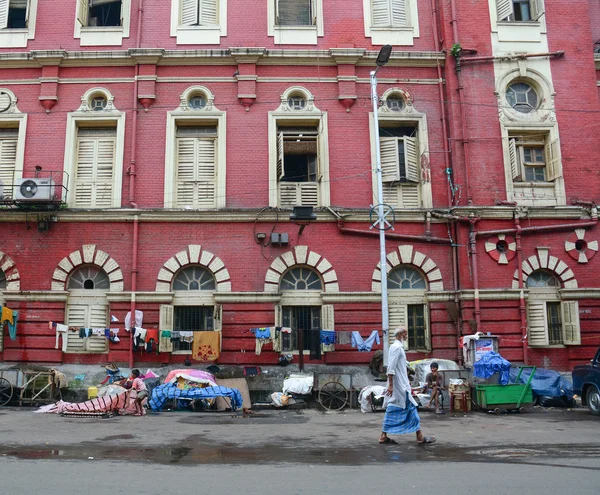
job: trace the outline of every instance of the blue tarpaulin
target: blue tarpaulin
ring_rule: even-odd
[[[475,363],[473,373],[474,376],[486,379],[490,377],[496,372],[500,373],[500,379],[499,381],[501,385],[507,385],[509,382],[510,363],[497,353],[492,351],[483,355],[480,360]]]
[[[566,378],[556,371],[538,368],[531,382],[532,392],[537,396],[558,397],[566,396],[569,401],[573,398],[573,392],[572,383]],[[520,376],[519,383],[526,383],[530,375],[532,370],[525,368]],[[510,370],[510,377],[511,383],[514,383],[519,370],[517,367]]]
[[[201,388],[197,388],[181,389],[177,387],[175,383],[167,383],[154,388],[149,403],[150,407],[155,411],[161,411],[168,399],[207,399],[219,397],[226,397],[231,399],[231,408],[234,410],[241,408],[243,403],[242,395],[238,389],[231,388],[220,386]]]

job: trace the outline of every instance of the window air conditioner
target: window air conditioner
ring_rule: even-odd
[[[22,178],[16,180],[15,195],[15,199],[18,201],[26,201],[37,202],[52,201],[54,198],[54,181],[50,178]]]

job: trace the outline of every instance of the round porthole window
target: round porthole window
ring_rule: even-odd
[[[107,106],[107,100],[105,96],[100,95],[92,98],[90,102],[90,106],[93,111],[100,111],[104,110]]]
[[[506,94],[507,103],[515,110],[521,113],[529,113],[537,109],[538,103],[538,96],[534,88],[530,84],[523,82],[512,83],[507,89]]]
[[[388,109],[392,111],[399,112],[403,110],[405,106],[405,104],[403,98],[396,96],[391,96],[386,99],[386,105]]]
[[[293,95],[295,96],[290,96],[288,99],[288,106],[293,110],[301,110],[305,108],[306,106],[306,100],[303,96],[299,95]]]
[[[204,108],[206,105],[206,99],[204,96],[200,95],[192,95],[188,101],[188,105],[190,108],[198,110]]]

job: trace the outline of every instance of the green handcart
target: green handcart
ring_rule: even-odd
[[[536,371],[536,366],[521,366],[514,384],[501,385],[495,384],[484,384],[476,385],[476,392],[477,404],[480,408],[500,414],[503,409],[508,410],[515,410],[522,413],[526,411],[525,406],[533,406],[533,396],[531,383]],[[526,384],[518,383],[524,369],[532,369]]]

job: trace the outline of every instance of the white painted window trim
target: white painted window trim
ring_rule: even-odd
[[[131,9],[131,0],[122,0],[123,26],[97,27],[84,27],[79,23],[78,19],[81,2],[77,1],[74,24],[74,38],[80,39],[80,46],[122,46],[123,42],[123,38],[128,38],[130,35]]]
[[[303,125],[318,123],[319,165],[323,177],[319,183],[319,207],[330,206],[330,192],[328,123],[327,112],[323,112],[314,106],[314,96],[303,87],[295,86],[287,89],[281,96],[281,104],[277,110],[269,112],[268,117],[269,176],[269,205],[273,207],[279,207],[279,180],[277,176],[277,128],[280,123],[285,122]],[[288,97],[293,94],[303,94],[308,102],[303,110],[291,110],[287,103]]]
[[[123,162],[125,143],[125,124],[126,114],[115,109],[113,104],[114,98],[108,91],[102,88],[91,88],[81,98],[82,103],[78,111],[67,113],[67,120],[65,144],[64,172],[68,173],[68,188],[66,200],[68,206],[73,200],[74,190],[72,186],[77,162],[76,154],[77,150],[77,128],[83,124],[94,125],[98,123],[116,125],[116,143],[113,188],[112,208],[121,208],[122,190]],[[96,111],[90,110],[88,104],[92,97],[101,94],[107,98],[107,108],[102,111]]]
[[[408,93],[398,88],[390,88],[382,95],[381,99],[384,103],[379,107],[378,114],[378,122],[409,123],[417,125],[418,133],[419,151],[421,156],[429,157],[428,136],[428,131],[426,114],[416,111],[412,104],[412,99]],[[373,112],[369,112],[369,126],[370,136],[372,183],[373,198],[377,198],[378,194],[376,168],[376,157],[375,134]],[[422,180],[419,183],[420,190],[421,208],[433,208],[432,197],[432,189],[430,180]],[[405,107],[401,112],[390,111],[385,104],[385,99],[389,96],[400,94],[404,94]],[[401,184],[396,187],[402,187]]]
[[[29,23],[27,28],[19,29],[0,29],[0,48],[26,48],[29,39],[35,39],[35,34],[38,4],[38,0],[29,0]]]
[[[424,305],[425,329],[425,334],[426,348],[408,348],[408,340],[403,343],[405,349],[414,352],[429,352],[432,348],[432,342],[430,316],[430,309],[429,304],[426,298],[426,293],[428,289],[391,289],[388,294],[388,303],[390,307],[395,306],[404,306],[406,310],[409,305]],[[389,327],[389,333],[390,343],[394,342],[393,332],[394,328]],[[408,328],[408,321],[404,323]],[[407,265],[409,268],[413,265]],[[424,275],[424,280],[427,280]],[[388,320],[388,327],[390,325]]]
[[[497,0],[489,0],[489,8],[491,27],[492,32],[498,33],[499,42],[533,42],[542,43],[541,34],[546,33],[546,18],[545,13],[536,21],[506,21],[498,19],[497,8]]]
[[[214,95],[204,86],[194,86],[186,89],[180,97],[180,107],[173,111],[167,112],[165,162],[164,208],[177,208],[176,201],[175,176],[177,159],[176,154],[176,135],[178,122],[200,122],[204,125],[209,124],[215,124],[217,129],[216,177],[215,208],[226,208],[226,112],[218,110],[214,105]],[[204,108],[197,110],[189,108],[187,104],[189,97],[196,94],[203,94],[208,102]]]
[[[110,305],[107,296],[108,291],[96,290],[70,290],[68,299],[65,308],[64,322],[69,325],[69,306],[86,306],[89,308],[96,306],[97,307],[105,307],[107,315],[110,314]],[[65,351],[65,354],[107,354],[109,350],[108,338],[106,342],[105,350],[101,352],[97,352],[87,351],[81,352]],[[67,339],[80,338],[73,333],[69,331],[62,337]],[[105,324],[108,325],[109,321]]]
[[[418,4],[417,0],[406,0],[407,10],[407,16],[411,21],[411,26],[392,28],[380,28],[372,27],[372,0],[363,0],[364,25],[365,37],[370,38],[373,45],[382,45],[386,44],[411,46],[414,45],[414,38],[420,38],[418,14]]]
[[[316,26],[280,26],[276,25],[276,11],[275,4],[276,0],[267,0],[267,10],[268,36],[274,37],[274,44],[307,45],[316,45],[319,37],[324,37],[323,0],[315,0],[314,3],[316,11]]]
[[[176,42],[178,45],[197,44],[221,44],[221,37],[227,36],[227,0],[219,0],[219,25],[213,26],[183,26],[179,24],[181,5],[181,0],[171,0],[171,9],[170,36],[178,38]]]
[[[15,167],[13,178],[14,181],[23,177],[26,135],[27,125],[27,114],[17,113],[19,114],[0,115],[0,127],[10,128],[14,128],[18,127],[17,143]],[[10,187],[11,186],[5,183],[4,188]],[[13,187],[12,196],[14,199],[14,189]]]

